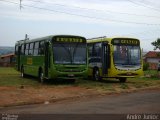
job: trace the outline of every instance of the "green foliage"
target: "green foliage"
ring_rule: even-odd
[[[149,64],[148,63],[144,63],[143,65],[143,69],[144,71],[148,70],[149,66]]]
[[[156,80],[160,80],[160,72],[159,72],[156,70],[146,70],[148,71],[144,71],[144,75],[147,76],[142,79],[149,80],[147,79],[151,80],[149,79]]]
[[[157,40],[151,43],[154,47],[154,50],[159,49],[160,51],[160,38],[157,39]]]
[[[37,86],[41,84],[37,82],[39,81],[32,78],[22,78],[20,77],[20,73],[18,72],[13,68],[4,67],[0,67],[0,86],[20,86],[22,85]]]
[[[129,88],[127,84],[123,83],[122,83],[120,87],[120,88],[124,89],[128,89]]]

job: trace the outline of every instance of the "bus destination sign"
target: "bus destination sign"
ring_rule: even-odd
[[[77,42],[81,43],[85,42],[85,39],[81,38],[77,38],[69,37],[56,37],[54,40],[54,42],[66,42],[77,43]]]
[[[140,44],[139,40],[133,39],[114,39],[112,42],[112,44],[116,45],[120,44],[118,45],[140,45]]]

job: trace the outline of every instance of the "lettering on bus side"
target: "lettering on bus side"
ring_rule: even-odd
[[[32,58],[27,58],[27,64],[32,65],[33,61],[32,63]]]
[[[56,37],[54,41],[55,42],[81,42],[79,43],[86,42],[81,38],[70,38],[66,37],[68,38],[62,37]]]

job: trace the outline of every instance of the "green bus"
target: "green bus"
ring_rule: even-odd
[[[69,79],[73,80],[77,78],[80,78],[87,77],[88,66],[87,59],[87,45],[86,40],[85,38],[80,36],[66,35],[53,35],[45,37],[29,40],[23,40],[17,41],[15,45],[16,65],[16,69],[21,72],[21,77],[25,77],[27,75],[38,77],[40,82],[44,82],[45,79],[57,79],[55,78]]]
[[[124,82],[129,78],[141,76],[143,75],[143,63],[142,54],[140,46],[140,42],[138,39],[134,38],[129,38],[117,37],[109,38],[103,37],[100,37],[96,38],[88,39],[87,42],[89,54],[88,56],[89,64],[88,75],[93,77],[96,80],[100,80],[103,78],[115,78],[120,80],[120,82]]]

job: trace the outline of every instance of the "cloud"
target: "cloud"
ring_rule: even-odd
[[[35,34],[41,34],[40,32],[37,32],[37,29],[45,29],[45,33],[41,33],[46,34],[51,32],[51,29],[47,26],[51,26],[56,32],[54,33],[75,33],[84,35],[88,37],[92,37],[101,36],[105,35],[109,37],[112,36],[123,36],[134,37],[142,39],[142,43],[146,45],[146,41],[150,43],[153,39],[155,39],[160,35],[160,30],[154,31],[152,30],[160,28],[160,25],[150,25],[128,24],[122,22],[128,22],[156,24],[160,24],[160,16],[160,12],[141,6],[132,3],[126,0],[53,0],[22,0],[22,5],[23,7],[20,11],[19,0],[5,0],[11,2],[15,2],[18,4],[14,4],[0,1],[0,20],[3,21],[3,24],[8,24],[4,21],[13,21],[17,23],[21,22],[21,26],[17,26],[16,31],[21,30],[24,34],[32,28],[35,29],[30,33]],[[138,16],[134,15],[120,14],[121,13],[125,13],[159,17],[159,18],[151,17]],[[149,5],[157,7],[160,3],[156,1],[156,4],[148,0]],[[33,27],[30,23],[32,22],[38,24]],[[136,0],[136,2],[140,2],[142,0]],[[30,26],[26,27],[27,22]],[[10,29],[5,27],[6,31]],[[32,8],[37,6],[38,8]],[[1,32],[2,30],[5,28],[1,28]],[[135,34],[129,34],[133,32]],[[44,9],[38,9],[39,8],[44,8]],[[145,0],[145,5],[147,2]],[[40,25],[43,23],[45,25]],[[147,39],[151,37],[152,39]],[[86,16],[91,17],[87,18]],[[31,6],[33,7],[26,7]],[[49,10],[43,10],[47,9]],[[40,27],[43,26],[43,28]],[[5,40],[5,35],[4,38]],[[17,35],[16,38],[17,40]]]
[[[159,24],[159,19],[151,18],[147,18],[147,23],[146,21],[146,17],[139,17],[128,15],[122,14],[118,14],[122,9],[123,11],[121,12],[131,13],[136,9],[127,2],[123,0],[117,1],[118,0],[108,1],[103,0],[97,1],[99,0],[93,0],[91,3],[91,0],[55,0],[54,2],[50,0],[41,1],[35,0],[25,0],[27,1],[22,1],[22,5],[23,7],[21,11],[19,10],[19,6],[14,4],[10,5],[9,3],[2,4],[6,7],[2,6],[1,15],[3,15],[3,17],[7,17],[24,20],[31,20],[36,21],[34,20],[47,21],[63,21],[82,22],[95,23],[95,22],[103,24],[105,24],[105,20],[107,23],[114,24],[120,24],[129,22],[155,24]],[[137,12],[142,10],[140,8],[136,8]],[[7,4],[11,6],[7,8],[7,10],[6,11]],[[114,12],[118,11],[117,14]],[[151,12],[146,11],[149,13]]]

